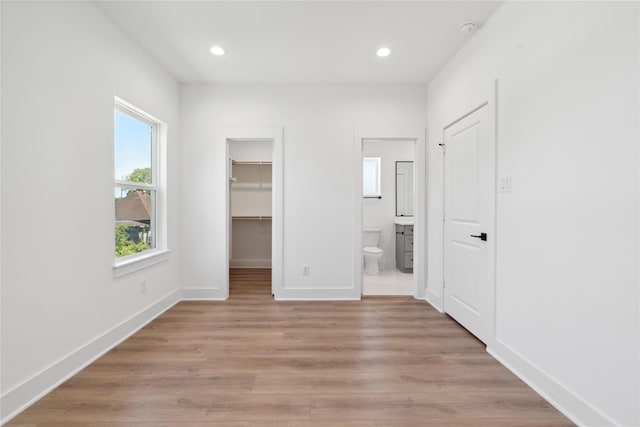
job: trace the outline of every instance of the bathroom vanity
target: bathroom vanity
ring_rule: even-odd
[[[409,218],[400,217],[395,219],[396,241],[396,268],[405,273],[413,273],[413,244],[414,238],[413,231],[414,227],[413,222],[413,217]]]
[[[396,161],[395,169],[396,175],[396,216],[394,221],[396,234],[396,268],[405,273],[413,273],[413,247],[414,237],[413,233],[414,225],[414,211],[413,207],[414,193],[414,161]]]

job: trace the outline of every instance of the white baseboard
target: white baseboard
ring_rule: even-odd
[[[231,259],[229,263],[229,267],[233,269],[234,268],[272,268],[272,259]]]
[[[434,308],[440,313],[444,313],[444,311],[442,307],[442,298],[434,293],[434,292],[428,289],[427,289],[425,294],[425,298],[424,299]]]
[[[413,283],[409,284],[403,284],[405,283],[399,285],[395,284],[394,285],[373,283],[364,282],[362,288],[362,296],[413,296],[415,299],[415,289]]]
[[[619,424],[594,407],[558,381],[500,340],[494,340],[490,348],[486,351],[507,368],[573,422],[581,426],[611,426]]]
[[[210,300],[215,301],[220,301],[227,300],[229,296],[227,290],[216,288],[182,288],[181,291],[181,300],[186,301]]]
[[[337,300],[361,300],[361,295],[353,288],[325,288],[321,289],[291,288],[275,289],[275,300],[312,300],[316,301]]]
[[[0,424],[4,424],[68,379],[80,371],[139,330],[154,319],[180,301],[180,292],[176,290],[155,302],[124,321],[33,376],[21,384],[3,394],[0,398],[0,405],[2,417]]]

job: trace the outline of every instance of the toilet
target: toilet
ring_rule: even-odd
[[[364,245],[363,249],[364,263],[364,268],[365,274],[372,275],[379,275],[379,264],[384,252],[384,250],[376,246],[379,244],[381,229],[377,228],[365,228],[363,231],[363,241]]]

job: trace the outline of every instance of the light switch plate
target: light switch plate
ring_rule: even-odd
[[[511,176],[501,176],[503,177],[499,177],[499,181],[498,188],[501,193],[511,192]]]

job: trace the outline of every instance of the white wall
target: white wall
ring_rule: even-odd
[[[271,255],[272,249],[272,220],[234,220],[232,223],[232,236],[230,268],[270,268],[272,259]]]
[[[2,175],[2,345],[2,417],[7,417],[179,299],[178,235],[178,147],[179,89],[176,83],[113,25],[91,4],[84,2],[3,2],[2,7]],[[113,278],[114,249],[113,154],[113,110],[115,94],[168,123],[168,215],[170,260],[118,279]],[[147,280],[147,293],[141,293],[141,280]]]
[[[427,298],[441,307],[442,283],[441,254],[442,230],[442,153],[436,144],[441,141],[443,127],[482,102],[493,78],[499,79],[498,114],[498,176],[512,176],[512,192],[497,194],[497,329],[488,349],[578,422],[585,425],[639,425],[639,372],[638,235],[639,45],[638,4],[606,2],[507,2],[430,84],[428,90],[429,146],[429,274]]]
[[[372,227],[381,228],[381,241],[379,245],[384,251],[383,262],[384,269],[395,270],[395,226],[394,222],[396,210],[395,201],[395,161],[414,161],[415,141],[365,141],[363,151],[363,157],[381,157],[381,189],[382,199],[368,198],[363,200],[363,227]]]
[[[220,160],[216,156],[216,128],[226,125],[284,125],[284,288],[288,296],[304,298],[357,298],[354,285],[354,224],[353,213],[356,193],[353,176],[355,129],[376,127],[382,125],[424,127],[426,108],[425,87],[417,85],[293,85],[185,85],[182,90],[182,192],[183,210],[182,221],[184,286],[193,288],[218,290],[224,282],[224,243],[218,240],[225,231],[212,227],[224,213],[223,196],[224,183],[213,165]],[[302,276],[302,264],[310,264],[310,276]],[[190,224],[200,224],[197,229]]]

